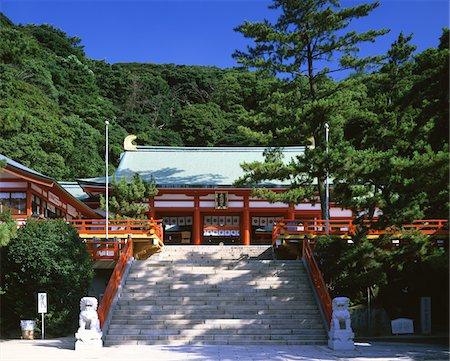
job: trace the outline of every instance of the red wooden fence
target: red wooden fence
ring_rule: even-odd
[[[123,248],[117,263],[114,269],[109,281],[102,299],[98,308],[98,314],[101,326],[102,328],[110,308],[113,300],[115,296],[128,263],[133,253],[133,243],[131,238],[127,240],[127,241]]]
[[[303,256],[306,261],[308,265],[312,281],[315,288],[327,321],[327,325],[331,325],[330,324],[332,313],[332,303],[331,298],[329,294],[328,289],[323,279],[322,274],[317,263],[315,259],[311,248],[308,239],[303,239]]]

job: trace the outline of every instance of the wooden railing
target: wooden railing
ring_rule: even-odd
[[[100,239],[106,235],[106,221],[103,219],[80,219],[68,220],[67,222],[73,226],[79,234],[85,236],[87,235],[98,236],[99,240],[90,240],[85,242],[88,251],[94,260],[118,260],[123,252],[123,248],[125,244],[123,240],[116,238],[117,235],[137,236],[145,236],[142,238],[152,238],[157,237],[159,246],[163,246],[163,241],[162,220],[156,220],[152,218],[143,220],[108,220],[108,233],[115,240],[106,240]]]
[[[132,256],[133,252],[133,243],[131,238],[129,238],[123,248],[117,263],[114,269],[109,281],[102,299],[98,308],[98,314],[101,326],[102,328],[105,321],[118,288],[121,282],[122,277],[125,271],[129,261]]]
[[[150,234],[153,234],[159,238],[160,242],[163,242],[164,241],[163,237],[162,220],[154,220],[152,217],[150,220]]]
[[[152,228],[161,224],[162,220],[143,219],[145,220],[135,219],[128,219],[124,220],[108,220],[108,234],[114,235],[121,234],[148,234]],[[106,234],[106,219],[73,219],[66,221],[76,228],[79,234]]]
[[[333,235],[347,235],[351,236],[356,234],[361,227],[366,227],[369,235],[395,234],[403,231],[416,230],[424,234],[433,235],[449,235],[448,220],[443,219],[429,220],[417,220],[399,227],[390,227],[386,229],[375,229],[376,221],[367,221],[360,224],[355,222],[351,219],[343,219],[341,220],[330,220],[328,227],[328,234]],[[277,239],[283,238],[296,237],[296,235],[303,235],[307,234],[316,235],[323,235],[327,234],[326,229],[326,220],[282,220],[274,226],[272,236],[272,244],[275,245]]]
[[[125,243],[124,241],[102,241],[98,242],[94,241],[85,242],[87,249],[91,256],[95,260],[118,260],[123,250]]]
[[[308,239],[303,239],[303,258],[306,262],[308,266],[310,273],[311,279],[315,288],[324,314],[327,321],[327,325],[329,326],[331,321],[332,313],[332,302],[326,285],[323,279],[323,277],[318,265],[315,259],[311,248]]]

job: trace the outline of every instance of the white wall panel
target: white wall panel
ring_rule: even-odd
[[[301,204],[295,205],[295,210],[321,210],[320,203],[313,204],[309,203],[303,203]]]
[[[163,195],[155,196],[155,201],[160,200],[192,200],[195,198],[192,196],[190,196],[182,194],[161,194]]]
[[[330,217],[352,217],[352,211],[347,209],[335,208],[330,208]]]
[[[25,182],[0,182],[0,188],[27,188],[27,183]]]
[[[249,207],[252,208],[287,208],[288,206],[289,205],[281,202],[272,203],[264,201],[250,201],[249,203]]]
[[[155,201],[154,207],[157,208],[168,208],[172,207],[174,208],[178,207],[183,208],[190,208],[194,207],[194,202],[192,201]]]

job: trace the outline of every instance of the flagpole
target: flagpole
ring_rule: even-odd
[[[106,225],[105,223],[106,231],[106,240],[107,242],[109,238],[108,230],[109,232],[109,173],[108,165],[109,163],[109,136],[108,131],[109,121],[105,120],[105,141],[106,145],[105,156],[105,161],[106,169],[105,173],[106,195],[105,194],[106,201],[106,205],[105,209],[106,213]]]
[[[326,210],[325,214],[326,218],[326,235],[329,235],[329,172],[328,168],[329,168],[328,164],[329,164],[328,156],[328,152],[329,132],[329,124],[325,122],[325,131],[326,151],[326,206],[325,204]]]

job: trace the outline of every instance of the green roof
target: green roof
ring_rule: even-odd
[[[154,179],[158,187],[228,187],[233,186],[234,182],[244,174],[240,165],[245,162],[264,161],[264,147],[148,147],[138,146],[136,150],[127,151],[122,154],[120,163],[115,173],[117,180],[125,176],[128,179],[136,173],[146,180]],[[305,147],[285,147],[283,151],[285,162],[289,162],[293,157],[304,154]],[[105,181],[104,177],[79,180],[83,182],[104,185]],[[275,180],[271,182],[264,182],[265,186],[286,186],[290,183],[283,181]]]
[[[64,189],[74,197],[80,200],[85,200],[89,198],[89,195],[83,191],[82,187],[76,182],[65,182],[62,181],[58,182]]]

